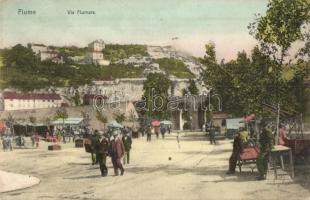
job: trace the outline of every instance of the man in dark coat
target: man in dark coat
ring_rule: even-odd
[[[236,165],[240,154],[243,150],[243,148],[242,141],[240,137],[240,132],[238,132],[234,139],[233,144],[233,150],[231,156],[229,160],[229,169],[227,173],[228,174],[234,174],[235,172]]]
[[[126,133],[123,137],[122,139],[124,146],[125,150],[125,154],[123,158],[123,163],[126,164],[126,161],[128,165],[130,161],[129,158],[130,160],[130,152],[132,143],[132,139],[129,134],[130,133]]]
[[[212,125],[211,125],[209,133],[210,140],[210,144],[216,144],[215,135],[215,127]]]
[[[259,139],[260,149],[260,151],[258,155],[256,163],[259,174],[260,175],[256,178],[259,180],[265,180],[266,178],[267,171],[268,167],[268,161],[270,153],[273,148],[273,137],[272,130],[268,128],[264,127],[262,131]]]
[[[163,140],[165,138],[166,128],[163,124],[160,128],[160,130]]]
[[[124,156],[125,148],[121,138],[120,137],[117,131],[115,131],[113,132],[113,136],[111,139],[110,143],[111,147],[110,147],[112,163],[113,164],[114,172],[115,176],[118,176],[119,173],[118,172],[119,168],[121,171],[121,175],[125,174],[124,173],[124,169],[121,162],[121,158]]]
[[[100,138],[98,130],[95,130],[93,134],[92,134],[90,138],[91,142],[91,151],[92,165],[93,165],[98,163],[98,157],[97,148],[100,141]]]
[[[151,135],[152,133],[151,126],[148,126],[146,130],[147,137],[147,141],[151,141]]]
[[[101,141],[98,145],[97,148],[98,160],[100,167],[101,175],[103,176],[107,176],[108,172],[107,166],[106,165],[106,158],[108,155],[109,143],[108,139],[104,134],[103,137]]]

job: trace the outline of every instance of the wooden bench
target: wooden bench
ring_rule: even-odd
[[[242,171],[242,167],[243,165],[256,164],[256,160],[257,160],[258,155],[259,151],[257,147],[248,147],[244,148],[242,153],[239,154],[239,157],[237,163],[240,172]],[[251,167],[252,173],[254,169],[256,166],[254,167]]]

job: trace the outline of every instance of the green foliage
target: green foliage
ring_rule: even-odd
[[[166,72],[167,74],[176,76],[178,78],[195,78],[195,76],[185,65],[182,61],[171,58],[162,58],[154,61],[154,62],[159,64],[160,69]]]
[[[221,65],[216,63],[206,65],[206,69],[203,76],[206,83],[208,85],[212,88],[212,92],[219,94],[221,96],[223,109],[226,112],[232,113],[236,116],[244,116],[253,112],[261,116],[268,116],[271,114],[264,108],[263,103],[276,105],[279,101],[281,108],[289,112],[298,111],[302,112],[302,109],[306,102],[305,96],[302,94],[304,90],[303,81],[309,71],[309,66],[304,63],[289,66],[290,68],[294,68],[294,73],[290,79],[290,81],[277,78],[282,76],[282,71],[279,70],[270,70],[270,67],[277,69],[277,63],[270,59],[271,58],[263,53],[257,47],[253,49],[250,59],[245,52],[239,52],[237,59]],[[207,60],[205,63],[209,63]]]
[[[147,47],[144,45],[131,44],[129,45],[111,44],[106,44],[105,49],[103,49],[104,58],[112,61],[113,62],[121,59],[128,58],[133,55],[135,55],[148,56]]]
[[[75,106],[80,106],[81,104],[80,95],[78,91],[77,90],[73,98],[73,99]]]
[[[80,48],[75,46],[71,46],[59,47],[50,46],[50,50],[51,49],[56,52],[60,54],[62,56],[66,58],[66,57],[73,56],[85,56],[89,51],[88,47]]]
[[[101,78],[103,78],[104,79],[113,77],[114,78],[134,78],[141,77],[143,73],[144,68],[142,67],[135,67],[132,65],[113,64],[108,65],[110,66],[102,66],[101,69]]]
[[[125,114],[124,113],[116,112],[115,114],[114,112],[114,117],[116,121],[117,122],[121,124],[122,123],[126,120]]]
[[[198,95],[199,93],[199,91],[194,80],[190,79],[189,82],[188,91],[189,91],[191,95]]]
[[[30,115],[29,120],[32,124],[35,124],[37,120],[36,117],[32,116],[31,117]]]
[[[151,73],[147,76],[147,80],[143,83],[143,87],[144,93],[142,98],[146,103],[146,107],[148,110],[147,114],[148,118],[159,119],[167,119],[169,114],[166,108],[167,108],[168,90],[171,85],[171,83],[169,79],[163,74],[157,73]],[[156,103],[155,99],[163,99],[162,100],[162,102],[159,100]]]
[[[268,55],[272,55],[275,61],[278,53],[281,57],[276,60],[281,64],[282,64],[284,56],[286,56],[288,50],[291,46],[293,42],[304,39],[304,34],[306,29],[309,29],[309,24],[305,25],[310,22],[310,4],[309,0],[271,0],[268,4],[266,14],[265,16],[259,16],[254,23],[249,24],[250,32],[257,40],[261,42],[262,48]]]
[[[108,121],[107,117],[102,113],[98,111],[97,110],[96,116],[97,120],[104,124],[106,124]]]
[[[68,119],[68,114],[66,109],[64,108],[60,108],[58,109],[57,109],[55,114],[54,119],[62,119],[64,121],[67,117]]]
[[[21,45],[17,45],[10,49],[6,49],[2,51],[2,54],[4,66],[0,67],[1,79],[0,85],[2,88],[9,87],[13,87],[21,90],[30,91],[34,89],[44,88],[52,86],[56,87],[73,86],[78,86],[91,83],[94,80],[112,78],[132,78],[141,77],[143,72],[143,67],[135,67],[131,65],[124,65],[112,64],[109,66],[81,65],[60,64],[56,64],[50,61],[39,62],[39,59],[34,54],[31,49],[24,47]]]

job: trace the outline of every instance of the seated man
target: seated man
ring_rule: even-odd
[[[233,149],[232,154],[229,160],[229,169],[227,173],[225,174],[234,174],[235,172],[235,170],[239,156],[239,154],[243,151],[243,147],[241,138],[240,136],[240,132],[238,132],[234,139],[233,144]]]

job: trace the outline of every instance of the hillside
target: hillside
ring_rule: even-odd
[[[150,56],[148,52],[148,47],[144,45],[133,45],[107,44],[103,51],[104,59],[108,59],[112,61],[108,66],[102,66],[94,64],[76,63],[69,58],[76,56],[85,57],[89,51],[88,47],[81,48],[73,46],[65,47],[48,46],[52,51],[57,53],[64,61],[60,63],[56,63],[52,60],[47,60],[41,61],[39,57],[35,55],[30,48],[18,44],[12,48],[0,51],[0,59],[6,61],[0,64],[1,79],[0,84],[1,88],[13,87],[21,90],[30,91],[34,89],[47,88],[51,86],[58,87],[76,86],[88,84],[95,80],[101,80],[109,78],[139,78],[145,76],[144,72],[148,67],[148,72],[153,70],[151,65],[158,62],[160,70],[164,72],[168,75],[172,75],[178,78],[195,78],[194,74],[185,64],[182,59],[174,58],[173,57],[156,59]],[[120,62],[112,62],[123,59],[149,58],[149,63],[137,65],[133,62],[125,64]]]

